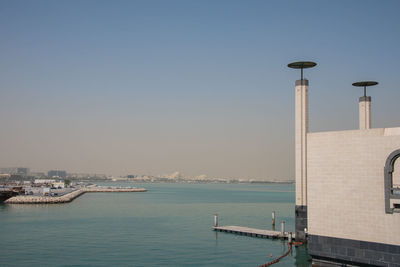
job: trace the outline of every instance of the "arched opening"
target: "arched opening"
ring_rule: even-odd
[[[395,195],[400,195],[400,158],[397,158],[395,162],[394,161],[394,166],[392,174],[392,194]],[[393,208],[396,209],[400,209],[400,201],[396,201],[393,203]]]
[[[400,153],[400,149],[399,149],[392,152],[387,159],[385,164],[384,171],[385,201],[385,207],[386,213],[400,212]]]

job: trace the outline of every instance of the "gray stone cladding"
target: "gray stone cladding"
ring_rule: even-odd
[[[295,224],[296,240],[299,241],[306,241],[306,236],[304,230],[306,227],[307,229],[307,206],[303,206],[297,205],[295,207]]]
[[[295,84],[296,86],[301,85],[309,86],[307,85],[309,85],[309,81],[306,79],[302,79],[304,80],[296,80]]]
[[[371,102],[371,96],[363,96],[359,98],[359,102],[365,102],[363,101],[370,102]]]
[[[375,266],[396,267],[400,267],[400,246],[387,244],[354,240],[314,235],[308,235],[308,251],[309,253],[315,261],[317,266],[326,266],[323,264],[318,264],[319,260],[322,262],[329,261],[338,263],[342,266]]]

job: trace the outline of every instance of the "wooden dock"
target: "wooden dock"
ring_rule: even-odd
[[[284,232],[283,234],[279,231],[266,230],[251,228],[239,226],[217,226],[212,228],[215,231],[224,232],[255,237],[261,238],[282,239],[288,239],[289,232]],[[292,238],[294,241],[295,237],[295,235],[293,232],[292,234]]]

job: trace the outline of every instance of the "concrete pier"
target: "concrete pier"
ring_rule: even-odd
[[[289,234],[288,232],[284,232],[282,233],[279,231],[264,230],[260,229],[246,227],[238,226],[223,226],[219,227],[213,227],[214,232],[215,231],[231,233],[249,236],[262,238],[281,239],[288,239]],[[291,235],[292,239],[295,239],[295,235],[293,234]]]
[[[11,204],[53,204],[66,203],[70,202],[81,195],[85,193],[96,192],[146,192],[147,190],[143,188],[131,188],[109,187],[105,187],[91,186],[93,187],[80,188],[62,196],[55,196],[57,197],[49,196],[32,196],[20,195],[7,199],[4,203]]]

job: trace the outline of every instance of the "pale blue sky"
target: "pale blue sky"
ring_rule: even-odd
[[[400,1],[394,1],[153,1],[0,1],[0,151],[0,167],[27,166],[33,170],[64,169],[70,172],[93,172],[109,174],[164,174],[178,170],[189,176],[205,174],[214,177],[273,179],[294,179],[294,83],[300,73],[285,66],[298,59],[316,61],[319,66],[304,73],[310,81],[310,131],[353,129],[358,128],[358,99],[362,91],[352,87],[350,83],[361,80],[377,80],[381,84],[367,93],[372,96],[373,127],[400,127],[399,105],[400,19]]]

